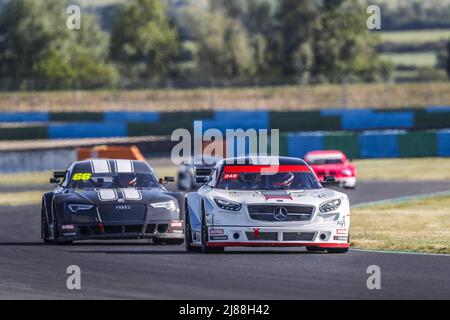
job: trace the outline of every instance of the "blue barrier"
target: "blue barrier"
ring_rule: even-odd
[[[0,122],[46,122],[50,121],[50,114],[47,112],[3,112],[1,113],[0,114]]]
[[[399,155],[398,137],[399,131],[391,131],[387,132],[365,132],[359,136],[360,158],[389,158],[398,157]]]
[[[450,111],[450,106],[428,106],[425,110],[430,113],[449,113]]]
[[[106,112],[105,115],[105,121],[108,122],[123,122],[121,121],[128,122],[158,122],[160,119],[160,113],[158,112],[129,112],[123,111],[125,112],[118,111],[120,112]]]
[[[127,126],[125,122],[116,122],[102,123],[96,122],[98,123],[80,123],[58,124],[52,124],[48,126],[50,140],[51,139],[78,138],[90,138],[113,137],[127,137]]]
[[[324,150],[324,140],[322,132],[312,132],[310,133],[294,133],[288,134],[287,138],[287,142],[288,156],[292,157],[303,158],[305,154],[311,151],[318,150]]]
[[[220,131],[224,132],[228,129],[241,129],[245,130],[252,129],[258,130],[263,129],[269,129],[269,112],[265,111],[216,111],[213,119],[207,120],[202,121],[204,131],[213,128],[219,129]]]
[[[400,128],[412,128],[414,124],[414,112],[372,112],[369,110],[362,110],[359,112],[355,111],[343,114],[341,120],[341,125],[342,129],[347,130],[381,129]]]
[[[445,157],[450,156],[450,130],[440,130],[442,131],[438,131],[437,136],[437,155]]]
[[[337,108],[331,108],[333,109],[329,109],[321,110],[320,113],[323,116],[341,116],[345,114],[355,114],[368,113],[372,113],[372,109],[357,109]]]

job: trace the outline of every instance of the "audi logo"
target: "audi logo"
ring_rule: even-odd
[[[115,208],[115,210],[120,211],[122,211],[131,210],[131,206],[129,205],[117,205]]]

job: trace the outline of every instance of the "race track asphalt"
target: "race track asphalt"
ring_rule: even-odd
[[[155,246],[144,241],[100,242],[79,243],[71,246],[60,246],[46,245],[40,242],[39,209],[36,205],[15,207],[0,207],[0,298],[50,299],[131,298],[156,299],[450,299],[450,256],[367,252],[351,250],[347,255],[310,254],[301,249],[239,249],[227,250],[225,254],[208,255],[185,252],[184,246]],[[348,191],[352,204],[411,195],[449,190],[450,183],[398,183],[362,182],[355,191]],[[69,265],[78,265],[81,269],[81,290],[69,291],[66,286],[66,270]],[[378,265],[381,270],[381,290],[369,290],[365,284],[369,276],[366,272],[369,265]]]

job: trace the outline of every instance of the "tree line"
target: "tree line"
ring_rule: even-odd
[[[270,84],[311,83],[371,82],[385,80],[390,77],[392,66],[380,59],[375,49],[379,40],[375,32],[369,31],[366,26],[367,15],[365,6],[358,0],[183,0],[172,1],[152,0],[130,0],[116,6],[110,15],[109,29],[102,28],[98,16],[82,12],[81,30],[69,30],[66,26],[67,15],[65,11],[68,4],[67,0],[13,0],[5,3],[0,13],[0,85],[5,89],[21,90],[29,87],[29,80],[33,79],[33,89],[63,89],[77,86],[88,89],[117,87],[138,87],[144,83],[155,85],[167,85],[181,83],[192,86],[203,85],[217,79],[248,85],[257,81]]]

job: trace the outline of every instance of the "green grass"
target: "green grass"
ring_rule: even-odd
[[[359,207],[352,210],[351,225],[350,231],[351,235],[351,247],[361,249],[406,251],[428,253],[439,253],[450,254],[450,196],[440,196],[423,199],[399,203],[364,207]]]
[[[8,206],[31,205],[37,205],[41,203],[42,196],[45,191],[28,191],[24,192],[4,193],[0,193],[0,206]]]
[[[431,51],[429,52],[419,52],[397,53],[385,53],[380,56],[385,60],[392,62],[395,65],[411,66],[418,67],[432,67],[436,65],[437,59],[436,52]]]
[[[391,42],[401,44],[408,44],[413,43],[417,44],[431,42],[436,42],[450,39],[450,29],[432,29],[428,30],[422,30],[400,31],[386,31],[380,32],[381,40],[384,42]]]
[[[10,186],[31,185],[41,185],[48,184],[51,176],[51,172],[44,172],[23,173],[7,174],[0,174],[0,186]]]
[[[439,181],[450,180],[450,158],[409,158],[407,159],[381,159],[359,160],[355,160],[354,163],[357,169],[357,178],[363,180],[377,180],[386,181],[393,180],[416,181]]]

